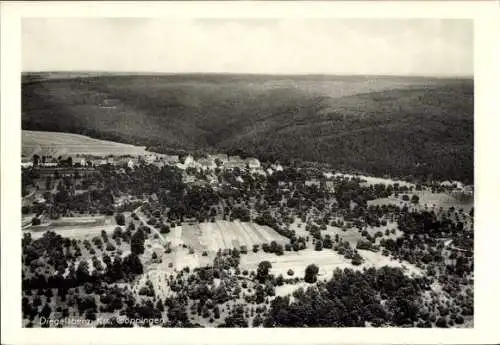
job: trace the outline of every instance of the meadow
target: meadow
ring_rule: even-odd
[[[91,138],[86,136],[72,133],[52,132],[36,131],[22,130],[22,154],[29,157],[35,154],[49,154],[55,157],[62,155],[71,155],[82,154],[99,156],[116,155],[140,155],[145,153],[145,147],[141,147],[132,145]]]
[[[421,275],[422,273],[418,268],[408,263],[402,263],[384,256],[380,254],[365,250],[359,250],[360,255],[365,259],[365,262],[358,266],[352,265],[351,260],[346,259],[345,257],[332,250],[328,250],[316,251],[312,248],[308,248],[298,252],[286,252],[283,256],[279,256],[269,253],[248,254],[242,257],[240,265],[242,269],[246,269],[250,270],[255,269],[260,261],[267,260],[272,264],[271,272],[276,275],[288,276],[288,269],[293,271],[292,277],[302,277],[306,268],[309,264],[313,263],[319,267],[318,279],[330,279],[333,273],[336,268],[345,269],[343,268],[357,269],[361,270],[365,268],[374,267],[379,268],[384,266],[406,268],[405,271],[409,274]]]
[[[182,237],[185,244],[199,251],[217,251],[220,249],[240,249],[243,245],[250,251],[254,245],[260,245],[264,243],[269,243],[273,241],[283,245],[289,242],[288,239],[280,235],[270,228],[253,223],[241,222],[238,219],[232,222],[222,220],[212,223],[203,223],[192,225],[182,225]]]

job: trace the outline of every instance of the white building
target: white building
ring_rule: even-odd
[[[314,186],[312,185],[319,187],[320,187],[320,181],[316,179],[309,179],[311,180],[306,180],[305,183],[306,186]]]
[[[175,164],[179,162],[179,156],[177,155],[165,155],[164,160],[166,163],[171,164]]]
[[[144,160],[146,164],[151,164],[156,161],[157,156],[152,154],[148,154],[144,156]]]
[[[278,171],[283,171],[283,169],[282,165],[278,164],[272,164],[271,167],[273,170]]]
[[[225,163],[224,164],[224,168],[228,169],[232,169],[237,168],[244,169],[246,166],[246,162],[238,156],[230,156],[227,162]]]
[[[333,181],[326,181],[326,187],[330,192],[334,192],[335,190],[335,186]]]
[[[94,166],[98,166],[105,165],[107,164],[107,160],[105,159],[95,159],[91,161],[92,165]]]
[[[201,158],[203,159],[199,159],[197,163],[198,163],[203,170],[213,170],[217,168],[217,166],[214,159],[208,158]]]
[[[249,168],[252,169],[259,169],[261,167],[260,162],[258,159],[254,158],[247,158],[245,161]]]
[[[471,185],[467,185],[463,187],[463,192],[468,195],[473,195],[474,193],[474,187]]]
[[[192,155],[188,155],[185,159],[183,164],[184,164],[185,167],[194,167],[195,161]]]
[[[440,185],[440,186],[449,188],[453,187],[453,183],[449,181],[443,181]]]

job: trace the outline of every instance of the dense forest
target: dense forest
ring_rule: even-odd
[[[116,76],[104,75],[85,78],[68,78],[48,80],[27,79],[22,88],[22,129],[70,132],[88,135],[97,138],[148,146],[159,151],[178,149],[235,152],[256,156],[262,159],[299,159],[329,163],[341,170],[354,170],[370,174],[439,179],[456,179],[469,183],[473,183],[473,143],[474,105],[472,80],[450,79],[359,77],[296,77],[210,75],[190,75]]]

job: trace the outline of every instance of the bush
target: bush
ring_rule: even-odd
[[[267,253],[270,252],[270,248],[269,244],[265,243],[263,244],[262,245],[262,250]]]
[[[291,269],[290,268],[287,272],[287,273],[289,276],[293,276],[294,275],[294,271]]]
[[[318,251],[322,251],[323,247],[322,242],[321,240],[317,240],[315,243],[315,250]]]
[[[443,328],[448,328],[448,324],[446,318],[444,317],[440,317],[436,322],[436,327]]]
[[[115,220],[118,225],[123,226],[125,225],[125,218],[123,214],[121,213],[117,213],[115,216]]]
[[[372,246],[371,242],[362,240],[358,240],[356,247],[358,249],[366,250],[370,250]]]
[[[362,264],[362,259],[355,256],[352,260],[351,263],[353,265],[358,266]]]
[[[304,278],[305,282],[309,283],[313,283],[316,282],[317,278],[317,275],[319,271],[319,267],[314,264],[311,264],[306,267],[305,272]]]
[[[168,234],[170,231],[170,227],[168,225],[164,224],[162,224],[160,228],[160,233],[164,234]]]

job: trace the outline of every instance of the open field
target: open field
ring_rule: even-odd
[[[279,244],[284,244],[289,242],[287,238],[283,237],[267,226],[263,226],[253,223],[240,222],[238,219],[232,222],[220,220],[213,223],[205,223],[190,225],[186,224],[182,226],[182,242],[191,247],[197,251],[216,251],[220,249],[240,248],[242,246],[246,246],[249,252],[254,244],[270,243],[271,241],[275,241]]]
[[[343,256],[332,250],[323,249],[322,251],[316,251],[312,247],[298,252],[286,252],[281,257],[271,253],[251,253],[242,256],[240,265],[241,269],[255,270],[260,262],[265,260],[269,261],[272,265],[271,273],[277,275],[281,274],[287,278],[287,271],[291,268],[294,272],[293,277],[303,277],[306,267],[310,264],[315,263],[319,268],[319,279],[329,279],[336,268],[344,269],[345,268],[355,268],[360,269],[372,267],[380,268],[384,266],[397,267],[401,267],[405,266],[408,268],[407,273],[411,273],[420,274],[420,270],[409,263],[401,263],[384,256],[379,253],[363,250],[359,250],[360,255],[365,258],[365,262],[359,266],[355,266],[351,264],[351,260],[345,259]]]
[[[37,229],[33,229],[25,231],[31,233],[32,238],[35,239],[42,237],[43,233],[49,230],[59,234],[64,237],[79,239],[89,239],[97,235],[98,236],[100,235],[102,230],[104,230],[108,233],[112,233],[112,232],[116,227],[116,225],[101,225],[97,226],[71,226],[52,228],[54,227],[48,227]]]
[[[85,217],[63,217],[56,220],[51,220],[38,226],[31,226],[23,232],[29,232],[34,239],[41,237],[45,231],[52,231],[65,237],[80,239],[91,238],[100,234],[103,229],[107,232],[111,232],[115,229],[117,225],[112,217],[96,216],[89,216]]]
[[[437,210],[442,207],[445,211],[454,206],[455,210],[463,209],[464,213],[468,213],[474,205],[473,199],[466,201],[459,200],[451,194],[447,193],[433,193],[430,191],[415,191],[407,193],[408,196],[416,195],[419,196],[419,203],[418,207],[421,209],[427,208]],[[409,202],[405,202],[401,198],[403,194],[400,194],[397,198],[393,195],[387,198],[380,198],[372,201],[368,201],[368,205],[378,205],[389,204],[401,206],[406,205],[410,207],[416,207]]]
[[[22,130],[22,154],[29,157],[35,154],[49,154],[55,157],[67,154],[86,154],[99,156],[112,155],[140,155],[145,153],[145,148],[137,146],[110,141],[94,139],[83,135],[69,133],[55,132],[47,132]]]
[[[360,232],[358,228],[352,227],[345,230],[344,232],[341,228],[329,225],[327,225],[327,230],[321,230],[322,236],[329,234],[334,241],[336,235],[338,235],[340,240],[349,242],[352,247],[356,247],[357,242],[362,239],[364,239]],[[383,238],[390,238],[395,239],[403,234],[399,229],[396,222],[388,222],[386,226],[382,226],[376,227],[368,226],[366,229],[370,236],[374,236],[379,230],[384,234]],[[290,229],[295,231],[297,236],[308,237],[312,237],[309,232],[305,230],[306,224],[302,223],[300,219],[295,218],[294,222],[290,225]],[[394,229],[395,233],[391,233],[387,237],[384,232],[388,229],[390,231]],[[380,238],[376,238],[377,244],[380,240]]]
[[[360,175],[356,175],[340,173],[336,173],[332,175],[334,176],[350,178],[355,177],[360,179],[365,182],[361,182],[360,185],[365,186],[373,185],[377,184],[392,185],[396,183],[400,185],[401,186],[411,187],[415,187],[415,184],[406,181],[384,178],[375,177],[371,176]]]
[[[228,151],[242,149],[250,155],[278,159],[296,158],[333,164],[337,168],[346,171],[350,169],[376,175],[409,176],[428,177],[431,173],[435,179],[454,179],[473,183],[473,81],[469,79],[447,79],[362,76],[279,76],[245,75],[107,75],[83,77],[79,74],[74,79],[69,76],[59,79],[42,79],[22,84],[22,129],[80,133],[99,138],[155,147]]]

